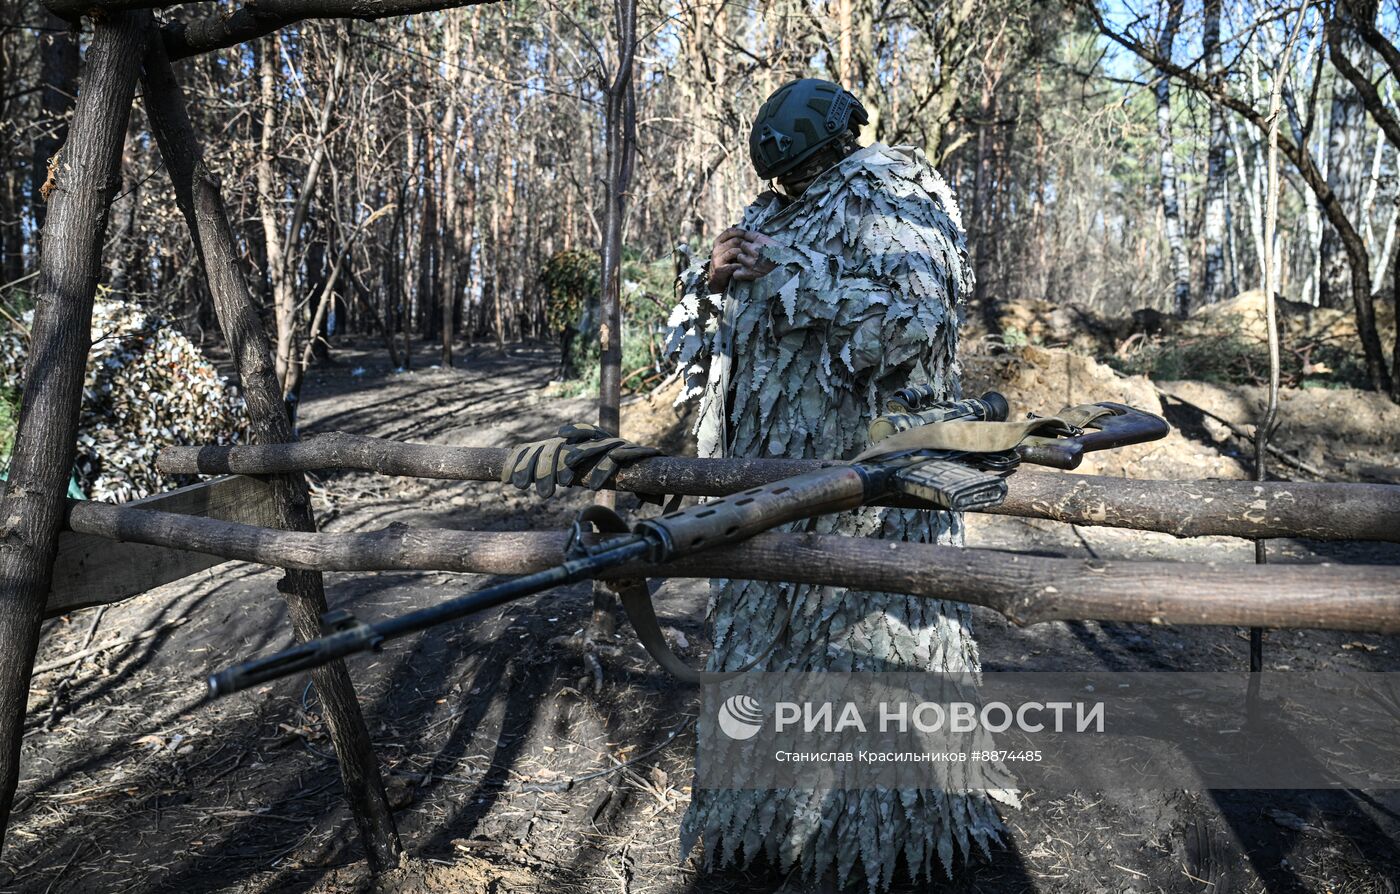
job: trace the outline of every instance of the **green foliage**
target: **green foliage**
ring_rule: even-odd
[[[664,338],[674,275],[670,257],[648,259],[638,250],[625,248],[621,268],[622,355],[621,368],[623,392],[641,389],[655,376]],[[558,253],[549,260],[541,277],[547,296],[546,316],[551,328],[560,333],[568,324],[577,326],[587,301],[598,299],[600,260],[594,252],[576,250]],[[596,393],[599,385],[598,346],[595,332],[583,332],[570,345],[571,367],[580,374],[557,389],[560,396],[570,397]]]
[[[584,250],[559,251],[549,258],[540,276],[540,280],[546,294],[546,319],[551,330],[559,334],[569,326],[577,326],[587,305],[597,300],[599,289],[600,260],[597,254]]]
[[[12,389],[0,387],[0,469],[7,465],[13,442],[19,411],[19,395]]]
[[[1125,357],[1115,355],[1101,358],[1122,372],[1146,376],[1157,381],[1192,379],[1226,385],[1264,385],[1269,379],[1269,359],[1265,344],[1233,333],[1223,333],[1203,336],[1156,338],[1147,341]],[[1322,388],[1365,387],[1365,373],[1357,358],[1334,346],[1322,345],[1309,352],[1307,360],[1299,353],[1286,351],[1281,356],[1281,381],[1284,387]]]
[[[1237,384],[1254,380],[1261,371],[1267,376],[1268,360],[1266,351],[1232,334],[1224,334],[1216,336],[1145,341],[1142,347],[1125,357],[1116,358],[1116,365],[1122,372],[1145,375],[1155,380],[1191,379],[1226,384]]]

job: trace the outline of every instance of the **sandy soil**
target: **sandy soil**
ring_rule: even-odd
[[[281,647],[288,639],[273,571],[233,562],[107,609],[77,613],[48,623],[39,662],[154,628],[157,635],[34,679],[19,801],[0,869],[0,886],[13,891],[751,892],[778,889],[783,880],[761,872],[704,874],[675,852],[692,767],[695,696],[652,666],[621,624],[617,655],[605,658],[606,684],[596,692],[580,658],[557,640],[581,628],[590,602],[583,586],[548,593],[458,625],[442,627],[351,662],[410,857],[404,869],[375,881],[362,871],[314,696],[297,680],[212,704],[201,703],[203,675],[239,658]],[[1005,813],[1012,839],[990,862],[964,868],[945,890],[1000,892],[1307,891],[1394,892],[1400,875],[1400,796],[1382,792],[1176,792],[1149,796],[1086,792],[1067,796],[1029,792],[1021,809]],[[341,352],[339,365],[316,372],[308,383],[303,425],[311,431],[340,430],[438,443],[496,445],[546,435],[562,420],[589,417],[588,401],[548,398],[549,355],[523,347],[502,355],[472,355],[460,369],[395,373],[373,353]],[[1018,630],[989,612],[978,612],[979,637],[987,669],[1239,669],[1247,662],[1243,630],[1059,622]],[[317,480],[318,507],[328,530],[364,529],[395,523],[504,530],[558,528],[582,502],[576,495],[544,503],[494,484],[426,482],[337,473]],[[1179,542],[1170,537],[979,516],[969,522],[969,544],[1065,555],[1252,562],[1252,545],[1222,537]],[[423,606],[485,582],[453,574],[327,575],[330,602],[374,619]],[[1264,651],[1268,672],[1328,667],[1400,669],[1396,638],[1318,632],[1271,632]],[[694,664],[704,655],[704,584],[672,581],[659,592],[658,612],[690,645],[683,651]],[[1270,545],[1275,561],[1400,562],[1396,549],[1286,542]],[[1161,469],[1225,462],[1214,443],[1183,441],[1202,461],[1163,457]],[[646,413],[653,432],[671,426],[662,400]]]

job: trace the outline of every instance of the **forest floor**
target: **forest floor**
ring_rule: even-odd
[[[460,892],[746,892],[776,890],[783,880],[760,872],[705,873],[676,851],[693,765],[696,696],[654,666],[620,623],[620,657],[605,658],[606,682],[597,692],[578,655],[559,642],[588,618],[588,589],[580,585],[525,600],[465,623],[440,627],[350,662],[410,858],[404,868],[374,882],[365,876],[314,695],[297,679],[212,704],[201,704],[204,675],[239,659],[279,648],[289,640],[274,570],[232,562],[106,609],[80,612],[47,622],[39,662],[151,630],[155,635],[35,677],[23,754],[24,776],[0,870],[0,887],[7,891]],[[1000,892],[1395,892],[1400,878],[1400,792],[1216,791],[1205,793],[1023,793],[1023,807],[1003,811],[1010,833],[1006,846],[938,890]],[[548,435],[563,420],[592,418],[589,400],[550,397],[551,354],[522,346],[506,353],[474,352],[457,369],[391,370],[376,353],[344,350],[306,384],[302,426],[312,432],[338,430],[434,443],[492,446]],[[975,624],[987,670],[1237,670],[1247,665],[1247,637],[1238,629],[1057,622],[1021,629],[978,609]],[[493,483],[448,483],[341,473],[316,480],[318,509],[327,531],[367,529],[394,523],[497,530],[559,529],[583,502],[577,494],[545,502]],[[969,518],[968,544],[1057,555],[1252,563],[1252,544],[1226,538],[1189,539],[977,515]],[[1265,635],[1266,672],[1336,668],[1400,671],[1400,639],[1365,634],[1277,631]],[[485,580],[440,573],[327,574],[329,601],[371,620],[421,607],[481,585]],[[1226,437],[1178,405],[1179,440],[1142,454],[1142,477],[1244,477]],[[1024,354],[969,363],[969,390],[994,383],[1044,402],[1093,385],[1092,378],[1053,378],[1054,355]],[[705,655],[703,582],[673,581],[658,593],[658,613],[689,645],[681,650],[694,665]],[[1400,548],[1274,541],[1269,556],[1277,562],[1400,562]],[[681,439],[666,401],[652,401],[629,411],[634,437]],[[1366,469],[1395,469],[1394,448],[1371,443]],[[1308,454],[1343,476],[1346,456]],[[1356,409],[1334,395],[1335,415],[1356,416]]]

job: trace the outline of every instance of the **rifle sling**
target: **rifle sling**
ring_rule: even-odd
[[[786,632],[797,600],[790,600],[787,615],[772,640],[759,655],[737,670],[724,672],[699,671],[692,668],[671,649],[657,619],[646,578],[627,578],[606,582],[617,594],[629,621],[646,651],[664,670],[684,682],[694,684],[719,683],[749,671],[768,658]],[[602,533],[628,533],[629,529],[625,521],[611,509],[594,505],[580,512],[580,522],[591,522]]]
[[[953,421],[918,426],[891,435],[875,443],[854,458],[855,462],[874,460],[885,454],[919,449],[956,451],[966,453],[998,453],[1014,449],[1028,437],[1041,433],[1051,435],[1069,428],[1084,428],[1100,417],[1112,414],[1113,410],[1099,405],[1087,404],[1063,409],[1056,415],[1015,422]]]

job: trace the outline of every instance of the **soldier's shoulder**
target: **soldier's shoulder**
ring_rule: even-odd
[[[876,182],[883,190],[902,199],[917,199],[930,198],[950,217],[958,229],[962,228],[959,209],[951,188],[921,149],[911,145],[890,146],[880,143],[874,143],[852,154],[846,161],[853,165],[850,174]]]
[[[877,142],[863,147],[850,155],[842,162],[842,167],[855,171],[861,170],[886,174],[893,173],[907,175],[920,170],[933,170],[933,166],[921,149],[910,145],[891,146]]]

